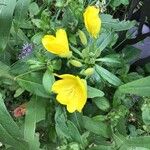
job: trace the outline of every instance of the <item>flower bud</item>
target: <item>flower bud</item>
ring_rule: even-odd
[[[79,36],[80,39],[82,44],[85,45],[87,45],[87,40],[86,36],[83,31],[79,30],[78,32]]]
[[[31,59],[26,62],[30,65],[38,65],[43,64],[43,63],[35,59]]]
[[[101,29],[101,20],[99,16],[99,12],[100,10],[94,6],[88,6],[85,11],[83,15],[84,19],[85,26],[87,30],[90,34],[92,37],[97,38],[98,35]]]
[[[34,60],[30,59],[32,60],[28,60],[27,63],[30,65],[37,64],[38,61]]]
[[[29,64],[30,69],[35,69],[40,68],[45,66],[45,64],[35,59],[31,59],[27,61],[27,64]]]
[[[74,66],[77,67],[82,67],[82,63],[76,60],[70,60],[69,63]]]
[[[95,73],[93,72],[95,71],[94,68],[88,68],[82,73],[85,75],[90,76]]]
[[[143,129],[146,131],[147,130],[147,126],[145,125],[143,125]]]
[[[51,63],[53,67],[54,70],[60,70],[62,65],[62,63],[61,59],[59,59],[51,61]]]
[[[30,69],[37,69],[43,67],[44,67],[44,65],[36,64],[34,65],[30,65]]]

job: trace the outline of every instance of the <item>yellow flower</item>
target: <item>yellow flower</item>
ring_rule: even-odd
[[[61,57],[70,57],[71,55],[71,50],[70,52],[69,47],[66,31],[63,29],[59,29],[58,31],[57,29],[56,36],[56,37],[52,35],[45,35],[42,40],[42,43],[46,50]]]
[[[57,77],[61,78],[61,79],[55,82],[52,87],[52,91],[57,94],[57,96],[56,98],[58,102],[64,105],[67,105],[67,110],[71,113],[77,110],[77,111],[81,112],[86,102],[87,98],[87,89],[86,80],[82,79],[81,79],[77,76],[76,76],[69,74],[63,74],[65,75],[60,75]]]
[[[99,32],[100,32],[101,26],[101,20],[99,16],[99,9],[93,6],[88,6],[85,11],[83,15],[84,16],[84,20],[85,26],[87,30],[91,35],[92,37],[96,38]]]

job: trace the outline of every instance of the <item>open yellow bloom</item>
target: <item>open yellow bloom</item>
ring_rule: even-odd
[[[84,20],[85,26],[87,30],[91,35],[92,37],[96,38],[99,32],[100,32],[101,26],[101,20],[99,16],[99,9],[94,6],[88,6],[85,11],[83,15],[84,16]]]
[[[61,78],[61,79],[55,82],[52,87],[52,91],[57,94],[57,96],[56,98],[58,102],[64,105],[67,105],[67,110],[71,113],[77,110],[77,111],[81,112],[87,100],[87,89],[86,80],[82,79],[81,79],[77,76],[76,76],[69,74],[63,74],[65,75],[60,75],[57,77]]]
[[[42,40],[42,43],[46,50],[61,57],[69,57],[71,54],[71,50],[70,52],[69,47],[66,31],[63,29],[59,29],[58,31],[57,29],[56,36],[56,37],[52,35],[45,35]]]

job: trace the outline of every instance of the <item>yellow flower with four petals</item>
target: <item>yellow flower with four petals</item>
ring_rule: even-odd
[[[63,29],[59,29],[58,31],[57,29],[56,36],[56,37],[52,35],[45,35],[42,40],[42,43],[46,50],[61,57],[70,57],[71,55],[71,50],[70,52],[69,47],[67,35],[65,30]]]
[[[82,79],[81,79],[77,76],[76,76],[69,74],[63,74],[65,75],[60,75],[57,77],[61,78],[61,79],[55,82],[52,87],[52,91],[57,94],[57,96],[56,98],[58,102],[64,105],[67,105],[67,110],[71,113],[77,111],[81,112],[87,100],[87,89],[86,80]]]

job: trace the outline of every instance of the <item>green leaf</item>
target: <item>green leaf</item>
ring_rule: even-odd
[[[29,30],[30,29],[34,29],[34,27],[31,21],[29,20],[24,20],[22,24],[21,23],[20,28],[24,29],[28,29]],[[31,41],[30,40],[30,42],[31,42]]]
[[[122,31],[127,30],[135,26],[135,22],[133,21],[124,21],[126,20],[122,21],[119,21],[119,19],[113,19],[111,15],[107,14],[102,14],[101,16],[102,22],[102,26],[107,29],[113,29],[113,31]]]
[[[49,95],[45,90],[42,84],[42,74],[37,72],[35,73],[26,74],[22,76],[18,76],[16,79],[16,80],[20,86],[30,92],[39,96],[48,98],[49,96]]]
[[[146,125],[150,125],[150,107],[145,107],[147,108],[143,109],[142,114],[143,121]]]
[[[145,102],[142,106],[141,111],[142,109],[142,117],[143,121],[146,125],[150,125],[150,103],[148,98],[147,102]]]
[[[99,109],[100,109],[104,111],[108,110],[110,107],[109,101],[104,97],[96,97],[98,98],[94,98],[93,101]]]
[[[121,118],[121,116],[119,120],[118,119],[118,123],[116,127],[116,128],[120,134],[124,135],[122,136],[127,136],[127,132],[129,132],[127,130],[127,125],[126,127],[127,123],[127,119],[124,117]],[[122,107],[120,110],[123,109]],[[129,127],[128,128],[130,128],[130,124]],[[130,134],[132,137],[131,133]],[[124,116],[123,114],[122,116]],[[123,113],[124,113],[124,112],[123,111]]]
[[[0,138],[1,142],[3,142],[3,144],[7,144],[13,146],[13,150],[15,147],[16,150],[20,150],[20,148],[23,150],[27,150],[28,145],[26,144],[28,143],[24,143],[26,142],[20,139],[16,139],[16,137],[12,136],[11,133],[10,134],[8,130],[6,130],[0,123],[0,135],[1,133]],[[16,146],[17,144],[17,148]]]
[[[31,40],[33,43],[38,45],[41,44],[42,37],[44,36],[44,33],[40,32],[36,33],[31,39]]]
[[[18,29],[20,26],[24,21],[27,14],[28,8],[31,1],[32,0],[18,0],[16,5],[14,18],[15,20],[15,27],[18,31]]]
[[[124,76],[124,82],[126,83],[131,82],[135,80],[137,80],[142,78],[144,77],[137,72],[132,72],[130,73],[129,73],[125,75]]]
[[[14,10],[15,9],[16,1],[17,0],[1,0],[0,11],[0,51],[4,50],[7,44],[9,38],[9,34],[12,23],[12,19]]]
[[[117,86],[121,85],[122,82],[121,81],[119,78],[107,70],[103,68],[100,66],[96,65],[96,70],[101,77],[105,80],[109,82],[109,83],[115,85],[113,86]]]
[[[4,77],[9,76],[9,73],[10,67],[5,64],[4,63],[0,61],[0,77],[3,76]]]
[[[47,70],[44,74],[43,79],[43,85],[45,89],[48,93],[51,93],[51,89],[53,84],[55,81],[54,75],[55,74],[51,73]]]
[[[88,86],[88,98],[101,97],[105,96],[104,95],[104,94],[101,90]]]
[[[14,99],[15,98],[21,95],[25,90],[21,88],[18,88],[15,93],[14,95]]]
[[[122,54],[125,61],[128,62],[134,61],[140,57],[141,51],[141,50],[132,46],[128,46],[126,47],[122,50]]]
[[[148,136],[144,136],[142,137],[130,138],[124,143],[125,147],[127,144],[130,148],[130,149],[134,147],[135,148],[145,148],[150,149],[150,143],[149,145],[150,137]],[[124,148],[120,149],[123,150],[123,149]]]
[[[39,147],[40,145],[38,136],[35,132],[36,127],[36,123],[40,121],[45,119],[46,111],[45,112],[46,104],[46,100],[40,97],[35,96],[34,95],[30,101],[27,106],[27,110],[25,119],[24,132],[24,137],[27,142],[28,140],[29,146],[29,150],[37,150],[41,149]]]
[[[70,135],[73,140],[74,141],[78,143],[83,144],[82,137],[79,132],[77,127],[76,127],[74,123],[69,120],[68,119],[67,124],[68,128],[70,132]]]
[[[106,31],[101,33],[99,38],[97,39],[96,44],[97,49],[96,50],[97,57],[100,55],[101,51],[102,51],[109,45],[113,38],[113,33],[109,31]]]
[[[33,24],[38,28],[41,29],[43,29],[42,24],[42,20],[38,19],[32,19]]]
[[[10,65],[11,60],[11,56],[10,52],[6,51],[2,51],[4,52],[0,52],[0,58],[1,62],[2,62],[7,65]]]
[[[29,71],[29,67],[27,63],[25,63],[21,60],[20,60],[16,62],[11,66],[11,68],[10,73],[14,75],[18,75],[23,74]]]
[[[16,34],[15,26],[14,24],[11,28],[11,31],[10,32],[13,37],[13,38],[17,38],[18,41],[17,42],[21,41],[19,42],[24,43],[25,43],[29,41],[28,37],[26,36],[24,32],[20,29],[17,30],[17,32]],[[27,27],[27,26],[26,25],[26,27]]]
[[[82,117],[83,116],[82,113],[78,112],[73,112],[75,113],[70,113],[69,115],[69,119],[74,123],[77,128],[81,131],[82,123],[83,122]]]
[[[40,10],[39,7],[36,2],[34,2],[30,4],[29,7],[29,11],[31,15],[37,15],[38,14]]]
[[[87,128],[87,130],[99,135],[103,135],[101,136],[108,138],[109,136],[109,132],[108,134],[109,129],[108,131],[108,125],[103,123],[103,122],[98,121],[94,120],[91,118],[84,116],[83,117],[83,125],[86,130]]]
[[[149,145],[150,137],[150,136],[133,137],[131,137],[127,138],[122,135],[118,133],[117,133],[113,135],[114,137],[114,139],[117,145],[115,146],[119,147],[119,150],[131,150],[136,149],[141,150],[145,149],[144,150],[150,149],[150,143]]]
[[[69,120],[67,120],[67,117],[65,113],[61,107],[57,107],[56,110],[55,118],[56,126],[55,126],[57,134],[59,138],[64,138],[64,137],[68,139],[69,141],[73,141],[78,143],[83,144],[82,136],[80,134],[78,130],[78,129],[74,123]]]
[[[100,145],[96,145],[96,146],[86,149],[89,150],[116,150],[112,147],[114,146],[110,146]]]
[[[118,6],[122,4],[124,5],[128,5],[129,4],[129,0],[111,0],[110,4],[111,8],[112,6],[113,8]]]
[[[27,143],[23,140],[23,135],[22,135],[20,130],[19,128],[10,115],[7,110],[4,104],[1,93],[0,95],[0,117],[1,115],[0,120],[0,140],[3,144],[7,144],[13,146],[16,150],[20,150],[21,147],[22,150],[26,150],[27,146],[28,147]],[[18,145],[18,147],[15,146]]]
[[[58,7],[63,7],[65,3],[65,1],[63,0],[57,0],[55,6]]]
[[[118,60],[118,59],[106,57],[102,57],[104,58],[100,58],[95,61],[97,61],[109,63],[113,63],[118,64],[121,62],[119,61]]]
[[[122,93],[126,93],[135,94],[141,96],[150,96],[150,76],[147,77],[133,81],[134,82],[130,82],[119,87],[118,91]]]
[[[146,64],[145,67],[146,72],[150,73],[150,62]]]
[[[55,118],[55,123],[56,125],[55,126],[57,134],[59,137],[66,137],[67,139],[71,139],[71,136],[70,136],[68,128],[66,122],[67,120],[66,115],[62,109],[61,107],[57,107],[56,109]]]

